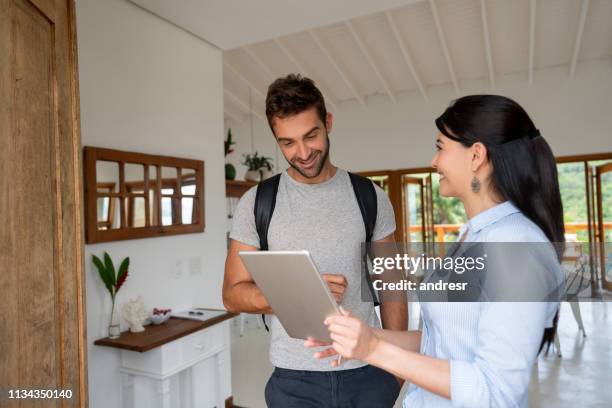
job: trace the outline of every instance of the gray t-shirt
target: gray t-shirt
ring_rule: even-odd
[[[345,170],[338,169],[332,178],[320,184],[306,184],[295,181],[285,170],[280,179],[275,207],[268,231],[269,250],[308,250],[320,273],[342,274],[347,278],[348,285],[341,305],[372,326],[381,327],[372,302],[361,301],[361,243],[365,241],[365,229],[362,216],[348,174]],[[288,369],[318,371],[333,371],[328,359],[318,360],[313,357],[314,350],[305,348],[302,340],[290,338],[276,317],[272,316],[270,328],[271,335],[270,360],[274,366]],[[255,227],[254,204],[257,187],[252,187],[241,199],[234,214],[231,238],[251,246],[259,247],[259,238]],[[376,225],[372,236],[373,241],[381,240],[395,231],[394,213],[387,195],[381,188],[375,185],[378,207]],[[349,360],[335,370],[348,369],[364,366],[364,362]]]

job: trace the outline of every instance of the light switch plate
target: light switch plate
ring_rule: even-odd
[[[200,256],[193,256],[189,258],[189,266],[190,276],[199,275],[202,273],[202,257]]]

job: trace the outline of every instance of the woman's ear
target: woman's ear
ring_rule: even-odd
[[[471,169],[474,173],[480,168],[487,162],[488,156],[487,148],[484,144],[480,142],[476,142],[471,146],[472,160]]]

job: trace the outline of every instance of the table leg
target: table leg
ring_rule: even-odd
[[[171,392],[170,382],[170,378],[165,378],[157,381],[157,390],[159,405],[160,408],[171,408],[171,397],[170,390]]]
[[[134,375],[127,373],[121,373],[120,401],[121,408],[134,408]]]

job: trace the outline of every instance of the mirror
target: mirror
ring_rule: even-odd
[[[96,163],[96,169],[98,188],[103,190],[99,192],[117,193],[119,186],[119,168],[118,163],[114,162],[106,161],[100,161]]]
[[[85,190],[87,222],[86,227],[86,242],[89,243],[203,231],[204,227],[203,200],[203,161],[152,155],[91,147],[84,147]]]
[[[184,196],[193,196],[196,194],[196,190],[195,171],[194,169],[184,168],[186,169],[182,169],[182,173],[181,194]]]
[[[158,221],[159,207],[159,202],[157,198],[157,166],[150,165],[152,166],[148,166],[149,184],[148,194],[149,200],[150,205],[149,220],[150,225],[161,225],[161,221]]]
[[[170,197],[162,197],[162,203],[161,207],[162,211],[162,225],[172,225],[173,221],[175,217],[173,213],[172,198]]]
[[[96,186],[97,190],[97,224],[99,229],[106,230],[119,227],[118,221],[115,217],[116,200],[114,194],[118,191],[119,185],[119,167],[117,163],[108,161],[97,161],[96,166],[97,182]]]
[[[141,164],[124,163],[125,183],[128,195],[125,199],[125,203],[127,215],[127,226],[132,228],[137,227],[146,227],[146,220],[145,207],[149,201],[145,199],[145,166]]]
[[[182,224],[192,224],[194,217],[194,198],[190,197],[183,197],[181,202],[182,210]]]

